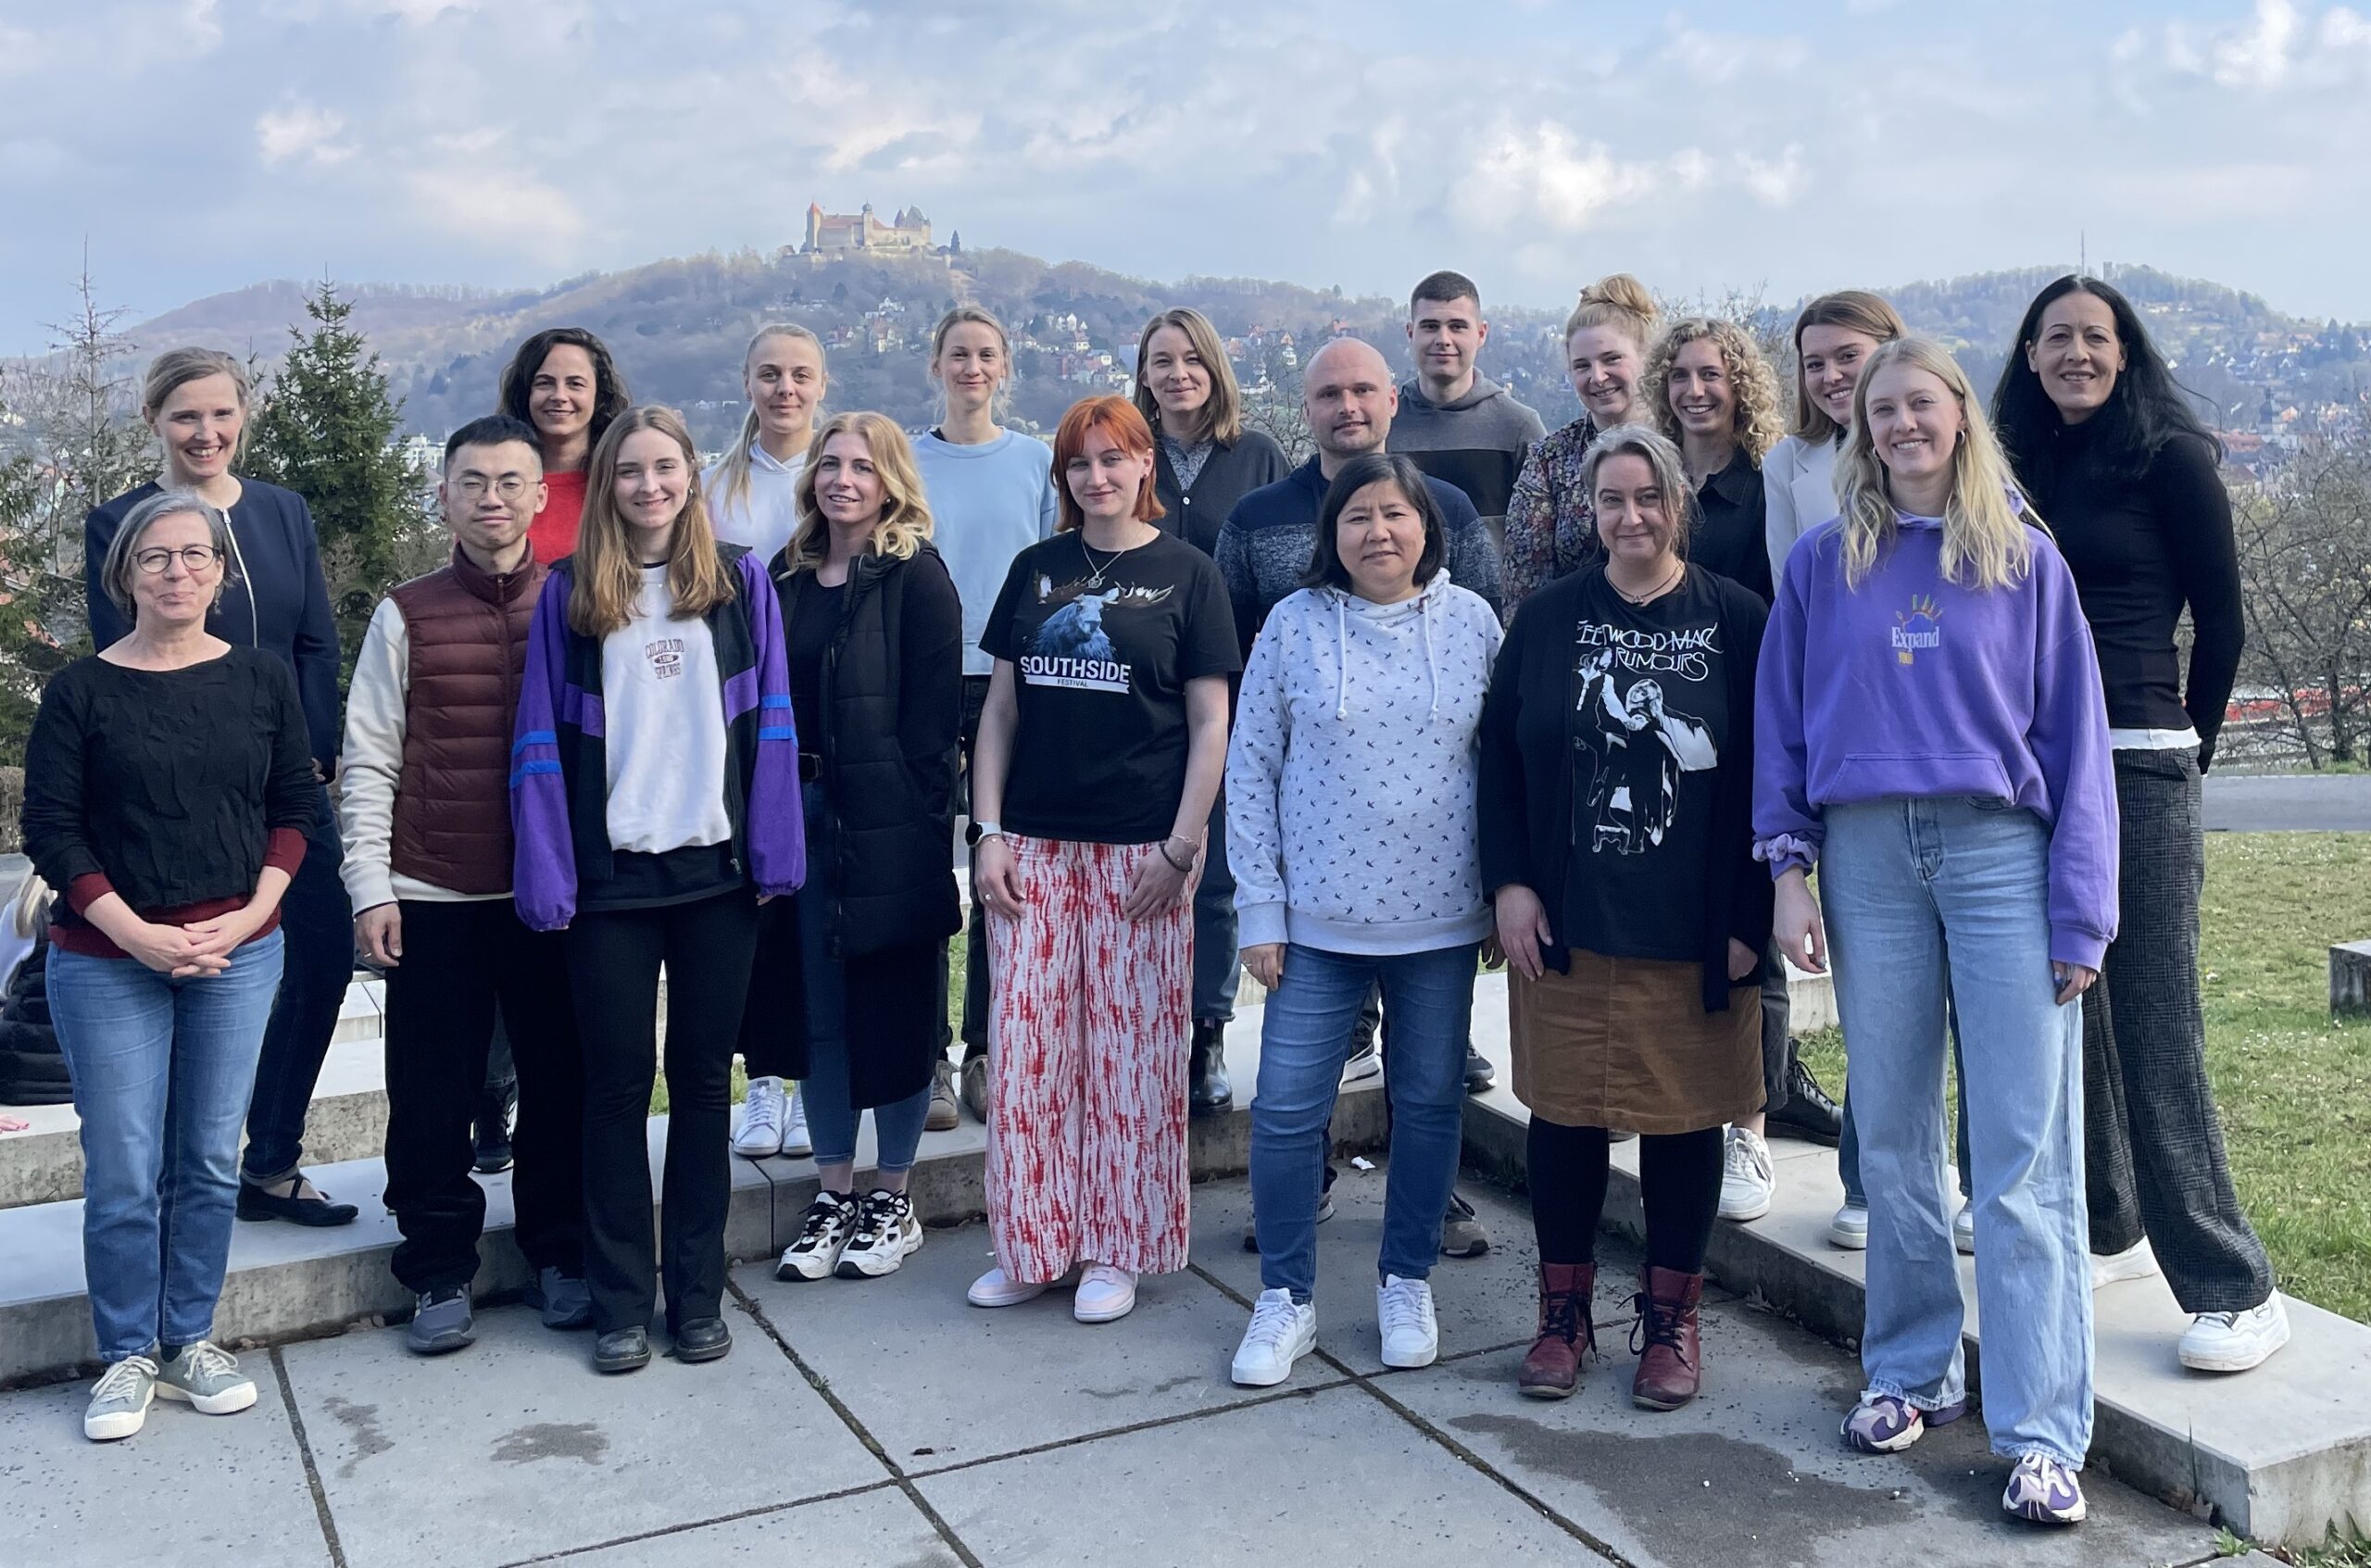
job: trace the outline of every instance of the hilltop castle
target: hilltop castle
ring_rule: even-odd
[[[924,257],[941,249],[933,245],[931,223],[919,207],[901,207],[891,221],[885,224],[876,218],[872,204],[867,203],[858,215],[827,214],[812,202],[807,213],[805,238],[800,254],[818,256],[851,252]]]

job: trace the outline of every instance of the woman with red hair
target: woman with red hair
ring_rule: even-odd
[[[1133,1311],[1137,1275],[1182,1269],[1187,1253],[1186,1055],[1191,979],[1192,896],[1227,748],[1227,683],[1240,663],[1225,585],[1210,557],[1158,527],[1153,433],[1141,413],[1123,397],[1098,396],[1073,405],[1058,430],[1052,461],[1060,510],[1057,534],[1016,556],[980,643],[996,660],[972,764],[975,893],[987,909],[994,981],[989,1041],[988,1210],[997,1264],[970,1288],[973,1305],[1002,1308],[1032,1299],[1081,1267],[1073,1310],[1079,1322],[1110,1322]]]

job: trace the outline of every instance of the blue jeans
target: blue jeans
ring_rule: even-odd
[[[1839,1012],[1850,1050],[1863,1170],[1872,1198],[1863,1358],[1869,1395],[1893,1395],[1929,1411],[1964,1397],[1963,1316],[1946,1189],[1947,1149],[1942,1086],[1947,1047],[1946,1002],[1955,1005],[1964,1047],[1963,1120],[1969,1134],[1976,1233],[1976,1278],[1984,1327],[1984,1414],[1996,1453],[2041,1453],[2079,1467],[2090,1442],[2093,1414],[2093,1331],[2082,1145],[2081,1007],[2057,1004],[2050,954],[2047,829],[2031,811],[1957,797],[1828,808],[1821,875],[1827,930],[1836,958]]]
[[[1236,885],[1226,857],[1225,803],[1223,791],[1215,800],[1209,824],[1202,874],[1193,898],[1192,1018],[1195,1022],[1230,1022],[1233,1018],[1242,973],[1237,944],[1237,920],[1234,899]]]
[[[827,889],[818,886],[816,897],[801,893],[795,901],[809,1052],[808,1073],[800,1085],[817,1165],[822,1166],[854,1162],[859,1113],[852,1105],[844,969],[829,948],[830,909]],[[911,1169],[929,1107],[930,1085],[927,1081],[913,1096],[873,1110],[880,1173],[897,1174]],[[822,843],[828,829],[825,788],[819,780],[802,786],[809,843]]]
[[[281,902],[282,934],[285,938],[282,977],[256,1068],[254,1092],[246,1118],[247,1142],[242,1166],[248,1179],[265,1185],[295,1173],[299,1165],[307,1114],[355,968],[351,905],[341,877],[342,851],[339,834],[323,796],[320,818],[307,832],[307,852]]]
[[[100,1358],[112,1363],[161,1343],[177,1348],[208,1338],[227,1264],[238,1178],[239,1142],[262,1040],[282,978],[284,941],[277,931],[235,949],[220,975],[173,980],[132,959],[95,958],[54,947],[48,959],[48,994],[61,1048],[71,1074],[85,1164],[84,1260],[96,1344]]]
[[[1439,1250],[1442,1222],[1461,1156],[1464,1062],[1479,944],[1469,943],[1430,951],[1375,957],[1334,953],[1295,944],[1286,946],[1281,984],[1264,1005],[1257,1091],[1252,1105],[1251,1179],[1264,1288],[1286,1288],[1298,1301],[1311,1299],[1315,1279],[1315,1218],[1323,1187],[1330,1123],[1354,1024],[1371,989],[1379,980],[1389,1022],[1390,1165],[1378,1273],[1426,1279]]]

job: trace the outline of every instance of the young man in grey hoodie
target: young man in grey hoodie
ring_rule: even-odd
[[[1400,389],[1399,412],[1390,432],[1388,451],[1410,458],[1428,475],[1458,487],[1472,500],[1495,545],[1501,545],[1509,499],[1526,453],[1547,433],[1539,415],[1477,370],[1478,355],[1489,333],[1474,282],[1461,273],[1442,270],[1424,277],[1412,291],[1407,329],[1415,365],[1414,377]]]

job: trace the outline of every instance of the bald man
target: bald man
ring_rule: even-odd
[[[1227,584],[1245,656],[1273,606],[1301,588],[1311,562],[1322,504],[1334,475],[1352,458],[1384,450],[1399,401],[1388,364],[1371,344],[1345,336],[1327,342],[1308,363],[1303,376],[1303,407],[1318,453],[1284,479],[1245,495],[1232,509],[1217,538],[1213,554]],[[1428,476],[1426,482],[1446,520],[1448,578],[1480,596],[1496,610],[1502,597],[1498,551],[1468,496],[1454,485]],[[1487,1251],[1487,1232],[1469,1203],[1453,1194],[1443,1223],[1442,1251],[1453,1257],[1473,1257]],[[1379,1001],[1371,996],[1347,1048],[1343,1083],[1373,1077],[1385,1069],[1375,1045]],[[1469,1091],[1479,1092],[1494,1083],[1494,1066],[1468,1045],[1466,1075]],[[1257,1250],[1256,1231],[1247,1228],[1245,1248]],[[1322,1220],[1333,1212],[1329,1195],[1318,1216]]]
[[[1373,345],[1351,336],[1328,341],[1307,364],[1303,379],[1303,409],[1318,449],[1316,456],[1280,481],[1248,493],[1236,503],[1220,532],[1213,553],[1227,584],[1245,656],[1273,607],[1299,588],[1311,563],[1323,498],[1333,477],[1351,458],[1385,450],[1399,399],[1388,363]],[[1448,571],[1452,582],[1481,596],[1495,610],[1501,602],[1501,578],[1497,550],[1466,494],[1446,481],[1427,479],[1448,525]]]

